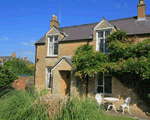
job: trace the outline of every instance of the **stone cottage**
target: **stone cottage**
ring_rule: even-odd
[[[107,49],[106,36],[117,30],[122,30],[126,31],[129,37],[138,36],[137,41],[141,41],[146,38],[150,37],[150,15],[145,15],[145,9],[146,5],[143,0],[139,0],[139,4],[137,6],[138,11],[138,15],[133,17],[107,21],[104,17],[100,22],[96,23],[65,27],[59,27],[59,21],[58,23],[57,18],[54,14],[50,22],[50,28],[48,32],[35,43],[36,50],[35,63],[35,86],[39,92],[45,88],[52,91],[53,95],[54,94],[66,95],[74,92],[85,95],[86,90],[84,81],[79,80],[75,78],[72,71],[72,67],[71,58],[74,54],[74,52],[80,45],[87,44],[94,46],[95,51],[103,51],[104,53],[108,53],[110,49]],[[110,75],[98,75],[93,78],[90,78],[89,83],[88,92],[89,90],[89,96],[95,93],[101,93],[105,92],[105,95],[115,96],[123,100],[130,95],[135,104],[140,101],[134,93],[123,85],[115,78]]]
[[[4,65],[4,61],[5,62],[12,59],[12,58],[16,58],[16,53],[14,52],[13,51],[12,56],[0,56],[0,65]]]

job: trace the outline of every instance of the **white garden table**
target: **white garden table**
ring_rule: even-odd
[[[120,100],[118,98],[106,97],[103,99],[107,101],[110,103],[111,103],[113,104],[109,104],[106,112],[108,112],[109,108],[112,106],[117,114],[118,112],[117,113],[116,108],[114,104],[118,101]]]

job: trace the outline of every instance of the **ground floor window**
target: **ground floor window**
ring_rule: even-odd
[[[52,88],[52,78],[51,69],[52,68],[48,67],[46,69],[46,88]]]
[[[112,94],[112,77],[113,76],[109,75],[98,74],[96,78],[96,93],[101,93]]]

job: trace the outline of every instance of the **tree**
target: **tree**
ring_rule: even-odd
[[[5,62],[4,66],[8,67],[10,69],[15,73],[18,74],[33,75],[34,75],[34,65],[30,65],[25,61],[21,59],[22,60],[14,58],[13,59]]]
[[[3,89],[4,89],[10,86],[12,82],[18,78],[17,74],[16,74],[12,71],[8,69],[8,68],[4,66],[0,66],[0,88]]]

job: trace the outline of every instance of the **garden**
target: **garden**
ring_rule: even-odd
[[[32,119],[37,120],[78,120],[107,120],[111,119],[112,120],[132,120],[132,118],[121,117],[115,116],[106,115],[104,111],[102,107],[100,111],[99,110],[99,106],[94,98],[76,98],[72,97],[71,99],[69,96],[66,102],[62,101],[56,102],[56,100],[53,101],[48,103],[44,102],[41,98],[42,94],[40,94],[34,90],[14,90],[8,92],[0,98],[0,119],[3,120],[23,120],[21,119],[30,120]]]

